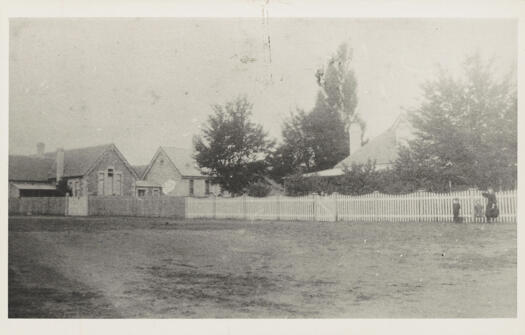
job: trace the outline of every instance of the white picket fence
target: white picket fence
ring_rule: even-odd
[[[474,206],[479,201],[483,206],[483,214],[485,210],[486,200],[477,189],[462,192],[442,193],[417,192],[403,195],[389,195],[376,192],[360,196],[333,195],[327,196],[287,197],[280,196],[261,198],[242,197],[232,198],[186,198],[185,207],[186,218],[206,218],[229,219],[260,220],[324,221],[354,221],[397,222],[408,221],[448,222],[453,220],[452,209],[453,199],[458,197],[461,207],[461,216],[464,222],[475,222],[474,213]],[[500,211],[498,222],[515,222],[517,210],[516,190],[496,192],[497,203]]]

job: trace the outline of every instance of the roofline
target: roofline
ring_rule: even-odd
[[[170,162],[183,179],[200,178],[205,179],[209,177],[205,176],[200,176],[186,175],[182,173],[181,172],[166,151],[165,152],[164,146],[159,146],[159,147],[147,167],[142,176],[143,179],[145,179],[151,168],[153,164],[153,163],[157,158],[161,151],[167,156]],[[184,149],[185,148],[173,147],[174,148]]]
[[[50,184],[48,183],[53,183],[53,180],[47,179],[49,180],[38,180],[16,179],[9,179],[8,182],[11,183],[45,183]]]
[[[173,162],[170,156],[165,150],[163,146],[160,146],[160,148],[168,158],[168,159],[171,163],[173,166],[181,176],[183,179],[185,176],[185,175],[181,173],[181,170],[177,168],[176,164]]]
[[[183,174],[182,179],[208,179],[211,177],[203,175],[198,176],[194,175],[184,175]]]
[[[355,150],[354,155],[366,149],[369,144],[376,140],[380,137],[395,129],[399,124],[401,120],[404,116],[400,114],[396,119],[392,125],[384,131],[371,139],[369,139],[367,143],[359,148],[356,152]],[[335,163],[334,168],[341,164],[346,160],[350,158],[353,155],[349,155],[343,159],[336,164]],[[384,164],[389,164],[387,163],[381,163]]]
[[[109,144],[109,148],[106,148],[97,158],[93,163],[84,173],[84,175],[91,173],[97,164],[102,158],[105,153],[106,152],[111,149],[115,151],[119,157],[124,163],[124,164],[137,179],[139,179],[139,177],[136,171],[135,170],[120,151],[118,149],[114,143],[110,143],[112,144]]]
[[[146,168],[142,174],[141,179],[144,180],[149,172],[153,164],[153,163],[159,154],[162,148],[160,145],[159,147],[154,154],[152,158]]]

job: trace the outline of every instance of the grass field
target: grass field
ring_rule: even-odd
[[[516,317],[516,269],[517,263],[516,224],[362,223],[233,222],[219,221],[170,221],[146,218],[90,218],[10,217],[9,225],[9,317],[110,318],[376,318],[392,317],[415,318],[482,317]]]

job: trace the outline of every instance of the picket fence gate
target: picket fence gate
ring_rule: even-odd
[[[243,197],[229,198],[214,197],[210,198],[186,198],[185,209],[186,218],[205,218],[228,219],[261,220],[323,221],[342,221],[411,222],[415,221],[442,222],[449,222],[453,220],[452,209],[453,199],[458,197],[461,207],[461,216],[464,222],[474,222],[478,221],[474,216],[474,206],[478,201],[483,207],[484,214],[486,204],[486,200],[478,190],[470,190],[462,192],[442,193],[418,192],[401,195],[390,195],[377,192],[359,196],[349,196],[343,195],[292,197],[278,196],[262,198]],[[515,222],[517,213],[516,190],[496,192],[497,203],[500,211],[498,222]]]

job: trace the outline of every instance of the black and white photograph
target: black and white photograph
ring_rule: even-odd
[[[7,318],[17,319],[515,319],[518,315],[518,18],[503,17],[273,17],[269,1],[259,1],[256,17],[51,17],[16,16],[8,18],[8,138],[6,198],[7,270]]]

